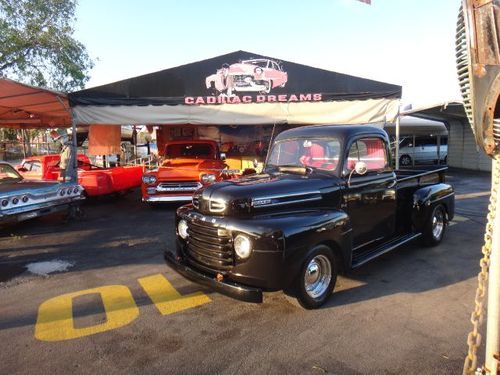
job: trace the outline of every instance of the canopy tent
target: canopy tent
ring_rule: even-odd
[[[445,136],[449,133],[447,129],[443,122],[420,118],[412,116],[404,116],[402,115],[400,119],[400,136],[417,135],[421,136],[430,135],[438,135]],[[396,135],[396,124],[390,123],[385,125],[384,129],[386,130],[389,135]]]
[[[23,84],[6,78],[0,78],[0,127],[28,129],[35,128],[70,127],[72,124],[70,111],[67,97],[64,93]]]
[[[399,100],[401,96],[401,86],[394,85],[324,70],[243,51],[232,53],[193,63],[68,94],[75,121],[79,124],[177,124],[211,125],[300,124],[342,123],[347,124],[395,122],[398,112]]]

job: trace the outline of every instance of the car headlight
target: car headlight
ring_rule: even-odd
[[[234,242],[234,248],[236,253],[240,258],[245,259],[249,257],[252,251],[252,247],[251,240],[246,236],[242,234],[239,234],[235,237]]]
[[[146,184],[151,184],[149,185],[156,183],[157,180],[155,176],[148,175],[144,175],[142,178],[142,181]]]
[[[178,222],[178,224],[177,228],[179,236],[183,239],[186,239],[188,236],[188,226],[186,220],[182,219]]]
[[[213,174],[203,174],[201,177],[201,182],[204,184],[210,184],[215,182],[216,178],[217,177]]]

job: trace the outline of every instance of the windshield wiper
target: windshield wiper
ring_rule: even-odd
[[[292,165],[280,165],[279,164],[278,169],[280,172],[284,172],[302,174],[304,175],[311,172],[313,170],[308,168],[310,168],[311,167]]]

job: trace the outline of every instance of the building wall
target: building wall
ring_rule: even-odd
[[[468,123],[460,121],[453,120],[448,122],[449,129],[448,148],[448,166],[472,170],[491,171],[491,159],[482,152],[478,151],[472,131]]]

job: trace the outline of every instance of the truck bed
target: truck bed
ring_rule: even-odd
[[[445,175],[448,167],[439,167],[430,169],[422,170],[415,170],[403,169],[395,170],[397,181],[398,184],[404,182],[416,183],[418,185],[424,184],[444,182],[445,180]]]

